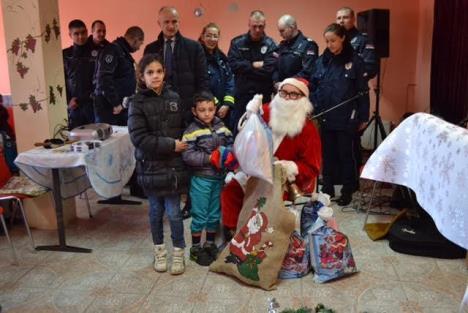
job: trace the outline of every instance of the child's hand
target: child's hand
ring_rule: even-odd
[[[181,152],[185,151],[188,147],[188,144],[185,142],[179,140],[175,140],[175,152]]]

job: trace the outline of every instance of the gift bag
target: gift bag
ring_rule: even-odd
[[[291,235],[289,244],[288,251],[283,261],[282,267],[279,274],[279,279],[285,279],[300,278],[308,274],[310,270],[310,248],[307,240],[300,235],[296,230]]]
[[[268,126],[258,114],[251,114],[241,131],[238,134],[235,139],[234,146],[234,153],[242,171],[248,175],[263,179],[273,184],[273,171],[272,167],[273,161],[273,144],[271,131]]]
[[[348,237],[342,233],[330,227],[325,225],[324,221],[318,219],[317,223],[318,223],[324,226],[314,225],[313,229],[309,236],[311,263],[314,273],[314,281],[318,283],[322,283],[352,274],[358,271],[354,260],[349,242]]]
[[[252,176],[247,183],[243,206],[239,217],[237,230],[235,235],[218,257],[216,261],[211,264],[210,271],[224,273],[237,278],[247,284],[260,287],[267,290],[274,290],[283,261],[288,249],[290,235],[293,231],[295,226],[295,216],[284,205],[282,198],[284,185],[286,181],[286,176],[280,165],[274,167],[273,185],[264,180]]]

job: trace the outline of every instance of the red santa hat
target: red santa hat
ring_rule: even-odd
[[[309,97],[309,90],[308,85],[309,87],[309,82],[305,79],[297,77],[292,77],[294,78],[287,78],[280,83],[279,88],[280,90],[285,84],[289,84],[294,86],[300,90],[306,97]]]

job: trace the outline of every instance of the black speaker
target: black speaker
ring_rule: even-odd
[[[363,33],[367,33],[368,38],[370,43],[374,45],[376,54],[379,58],[389,57],[389,35],[390,13],[389,9],[373,9],[357,13],[357,26],[359,31]]]

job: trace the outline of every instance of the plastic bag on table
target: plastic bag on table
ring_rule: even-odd
[[[264,180],[272,184],[273,184],[273,144],[271,131],[268,126],[258,114],[251,114],[244,126],[237,136],[234,143],[234,153],[243,172],[247,174]]]

